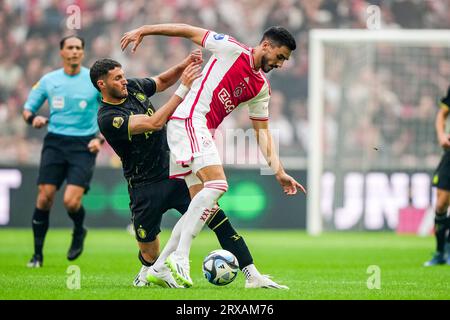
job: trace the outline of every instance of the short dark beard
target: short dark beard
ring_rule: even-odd
[[[265,56],[262,56],[261,61],[261,68],[265,74],[266,73],[267,73],[271,71],[270,67],[267,62],[267,60]]]
[[[127,93],[123,95],[119,92],[121,91],[117,91],[113,89],[112,89],[108,92],[110,96],[116,99],[123,99],[128,97],[128,93]]]

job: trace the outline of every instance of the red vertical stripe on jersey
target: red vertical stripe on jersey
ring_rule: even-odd
[[[192,106],[191,109],[190,113],[189,118],[192,118],[192,115],[196,105],[197,104],[201,94],[204,87],[204,85],[213,67],[217,61],[217,59],[214,59],[209,68],[202,82],[199,90]]]
[[[197,151],[199,152],[200,150],[197,138],[195,132],[195,130],[192,124],[192,119],[188,118],[187,120],[186,118],[187,127],[191,135],[194,148],[194,152]]]
[[[259,73],[254,73],[250,66],[250,62],[251,56],[243,52],[236,60],[235,62],[226,73],[218,85],[214,90],[210,105],[210,110],[206,115],[208,129],[213,129],[217,128],[224,118],[240,104],[248,101],[257,96],[261,90],[265,82],[263,77]]]
[[[193,139],[192,139],[190,131],[188,125],[188,120],[190,119],[186,119],[185,122],[185,128],[188,135],[189,141],[190,141],[191,151],[193,153],[195,152],[193,143]]]

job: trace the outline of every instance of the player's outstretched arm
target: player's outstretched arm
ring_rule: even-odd
[[[89,143],[88,144],[88,148],[91,153],[98,153],[101,149],[101,147],[105,141],[105,139],[104,137],[100,132],[95,138],[91,139]]]
[[[195,49],[180,63],[163,72],[157,76],[153,78],[156,84],[156,92],[160,92],[165,90],[171,86],[178,81],[186,67],[192,63],[195,65],[201,65],[203,62],[201,49]]]
[[[121,49],[124,50],[130,43],[134,43],[131,51],[134,53],[142,41],[145,36],[152,35],[160,35],[176,37],[183,37],[189,39],[200,46],[204,37],[208,30],[201,28],[185,24],[158,24],[156,25],[145,25],[138,28],[125,33],[121,39]]]
[[[306,194],[306,190],[302,185],[289,175],[285,171],[278,156],[274,145],[272,136],[269,129],[268,121],[261,121],[253,120],[252,123],[256,133],[257,141],[259,147],[268,164],[272,169],[275,173],[275,177],[282,187],[286,195],[294,195],[297,193],[297,189],[299,189]]]
[[[157,110],[152,116],[142,115],[133,115],[129,117],[129,132],[131,135],[140,134],[149,131],[161,130],[169,118],[178,106],[183,100],[194,80],[201,77],[201,66],[192,62],[184,71],[181,77],[181,83],[180,87],[164,106]]]

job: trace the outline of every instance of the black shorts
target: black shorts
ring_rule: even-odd
[[[80,186],[85,189],[85,194],[89,190],[89,186],[93,173],[96,158],[96,154],[91,153],[88,148],[88,143],[96,136],[85,136],[81,137],[67,136],[48,133],[44,140],[42,152],[38,179],[36,184],[50,184],[54,185],[59,189],[65,179],[68,184]]]
[[[160,228],[162,216],[168,209],[175,209],[183,215],[187,210],[191,201],[188,189],[184,180],[178,179],[167,179],[161,181],[142,185],[135,187],[129,187],[130,202],[130,206],[136,238],[138,242],[150,242],[155,240],[157,235],[161,232]]]
[[[435,172],[433,179],[433,185],[440,189],[448,191],[450,191],[450,151],[446,151],[443,156]]]

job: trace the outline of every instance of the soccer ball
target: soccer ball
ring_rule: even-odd
[[[215,285],[222,286],[226,285],[232,282],[236,277],[239,270],[239,265],[236,257],[230,252],[226,250],[214,250],[206,256],[203,262],[202,267],[203,273],[206,279],[211,283]]]

